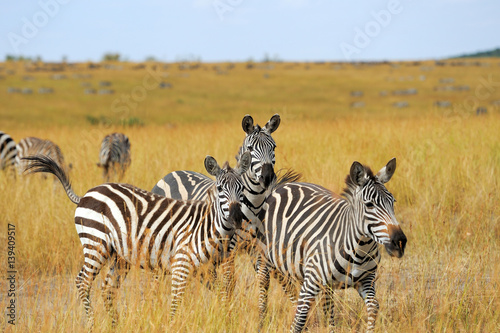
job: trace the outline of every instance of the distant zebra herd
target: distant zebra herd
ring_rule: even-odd
[[[231,298],[235,283],[234,258],[242,248],[256,259],[255,269],[259,288],[259,330],[264,329],[270,276],[275,276],[297,308],[290,332],[303,332],[312,303],[320,293],[326,294],[323,307],[331,332],[334,326],[333,295],[335,289],[354,287],[364,301],[368,313],[367,332],[374,332],[379,305],[375,295],[376,270],[381,259],[379,244],[383,244],[389,256],[403,257],[407,240],[395,216],[393,195],[384,187],[396,170],[396,159],[392,159],[376,174],[367,166],[354,161],[345,181],[346,187],[340,196],[319,185],[300,182],[301,175],[291,170],[280,176],[275,172],[275,142],[271,134],[280,126],[280,116],[276,114],[261,128],[249,114],[243,118],[242,127],[246,135],[236,156],[237,166],[233,170],[227,162],[221,167],[212,156],[205,157],[205,170],[216,179],[191,171],[175,171],[160,179],[150,193],[128,184],[108,183],[92,188],[81,198],[72,190],[59,148],[30,150],[27,144],[16,146],[8,135],[1,133],[0,140],[2,169],[14,165],[29,173],[51,173],[59,179],[71,201],[76,204],[75,225],[83,247],[84,263],[76,279],[78,294],[83,303],[91,328],[94,322],[90,296],[92,282],[106,263],[111,265],[103,284],[105,305],[115,325],[118,319],[113,303],[114,295],[133,264],[157,273],[166,272],[172,274],[171,318],[175,315],[184,293],[188,277],[203,265],[207,266],[210,280],[217,278],[216,267],[222,266],[224,287],[221,296],[225,302]],[[103,167],[105,180],[109,180],[109,170],[116,170],[121,178],[130,163],[130,142],[124,134],[115,133],[103,139],[98,166]]]
[[[45,156],[57,163],[59,167],[66,169],[63,153],[58,145],[51,141],[42,139],[35,137],[28,137],[24,138],[16,145],[11,136],[4,132],[0,131],[0,170],[6,170],[16,168],[20,174],[30,167],[31,161],[25,157],[38,155]],[[106,136],[102,142],[99,154],[99,161],[96,166],[103,168],[103,178],[108,182],[112,173],[118,174],[120,180],[131,163],[130,152],[130,145],[128,137],[121,133],[113,133]],[[69,164],[67,168],[71,169],[73,165]]]

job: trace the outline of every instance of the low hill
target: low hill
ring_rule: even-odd
[[[479,58],[496,57],[500,57],[500,48],[497,48],[492,50],[486,51],[478,52],[470,54],[466,54],[455,57],[453,58]]]

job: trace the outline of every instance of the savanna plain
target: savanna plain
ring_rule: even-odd
[[[377,293],[380,304],[376,332],[500,332],[500,63],[498,59],[456,60],[367,64],[331,63],[102,63],[54,64],[10,62],[0,64],[0,129],[17,141],[30,135],[57,142],[72,168],[69,174],[76,193],[81,195],[104,180],[97,166],[100,143],[105,135],[118,130],[130,137],[133,162],[122,181],[149,190],[166,174],[177,169],[204,172],[203,161],[207,154],[235,166],[235,155],[245,136],[240,121],[248,113],[262,126],[277,112],[282,122],[273,136],[276,142],[276,169],[292,168],[302,174],[304,181],[319,184],[340,194],[353,160],[378,170],[396,156],[397,170],[387,186],[396,199],[395,213],[409,241],[403,259],[390,258],[384,251],[378,272]],[[85,332],[85,315],[73,281],[83,262],[82,248],[74,226],[74,207],[60,186],[49,177],[1,172],[0,177],[0,308],[0,329],[9,332]],[[105,269],[93,284],[92,297],[96,314],[95,332],[258,332],[258,289],[253,268],[254,258],[245,253],[237,256],[235,295],[226,309],[215,292],[209,290],[193,277],[175,320],[169,321],[170,287],[169,275],[155,283],[151,272],[133,268],[117,294],[118,326],[113,330],[99,291]],[[335,293],[336,331],[341,332],[364,331],[366,316],[364,305],[355,290],[340,290]],[[288,332],[295,309],[274,279],[270,288],[269,309],[264,332]],[[8,224],[15,225],[16,315],[15,326],[7,323],[8,290],[7,271]],[[308,321],[309,332],[327,332],[318,301]],[[477,107],[486,107],[487,113],[476,114]],[[40,93],[39,88],[52,88],[52,92]]]

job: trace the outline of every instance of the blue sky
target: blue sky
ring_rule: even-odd
[[[294,61],[396,60],[433,59],[500,47],[500,0],[427,0],[345,1],[323,0],[182,0],[109,1],[42,0],[3,2],[0,6],[0,60],[8,54],[34,57],[40,56],[47,61],[58,61],[65,57],[70,61],[98,61],[107,52],[120,53],[125,60],[142,61],[151,56],[163,61],[173,61],[185,59],[200,59],[204,61],[231,61],[262,60],[266,54],[271,58]]]

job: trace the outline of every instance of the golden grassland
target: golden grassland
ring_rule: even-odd
[[[174,170],[185,169],[203,172],[203,158],[209,153],[220,162],[228,160],[234,165],[234,156],[244,137],[240,124],[244,114],[251,114],[261,126],[275,113],[281,114],[282,123],[275,133],[277,168],[293,168],[303,174],[305,181],[318,183],[339,193],[353,160],[357,160],[379,170],[391,157],[397,157],[398,168],[387,186],[397,199],[396,214],[408,238],[407,252],[400,261],[383,254],[377,286],[380,311],[376,332],[494,332],[500,330],[500,111],[491,102],[500,99],[500,85],[484,86],[484,81],[500,82],[499,60],[481,59],[482,66],[436,66],[434,62],[367,65],[298,63],[256,64],[252,70],[242,64],[201,64],[197,69],[181,70],[177,64],[156,64],[156,73],[173,88],[147,90],[147,96],[125,113],[117,113],[113,106],[114,100],[141,87],[148,70],[132,70],[133,64],[123,64],[123,70],[88,69],[84,63],[65,70],[67,79],[54,82],[46,71],[30,72],[20,63],[3,64],[0,73],[0,130],[7,132],[17,141],[26,136],[46,138],[58,143],[73,168],[69,173],[76,193],[82,195],[90,188],[102,182],[101,172],[96,166],[100,141],[108,132],[121,131],[128,135],[132,144],[132,164],[123,181],[150,190],[159,178]],[[73,223],[74,206],[57,183],[37,175],[11,177],[5,172],[0,175],[0,225],[1,309],[7,308],[7,223],[16,225],[17,318],[15,327],[7,324],[5,315],[0,316],[0,327],[10,332],[84,332],[85,316],[73,281],[83,262],[81,247]],[[126,332],[256,332],[258,319],[256,282],[251,257],[245,254],[237,258],[237,285],[229,313],[223,310],[217,295],[193,279],[175,321],[169,321],[170,285],[168,276],[157,285],[149,272],[133,269],[119,292],[117,301],[120,321],[116,330]],[[336,292],[336,323],[338,332],[363,331],[366,316],[363,303],[354,290]],[[264,332],[287,332],[295,310],[277,284],[272,281],[269,313]],[[94,284],[92,299],[96,310],[96,332],[113,332],[99,292],[104,270]],[[111,81],[115,95],[84,95],[80,82],[89,82],[96,90],[101,80]],[[441,78],[455,78],[453,85],[470,85],[470,91],[455,92],[434,90]],[[326,332],[319,309],[313,312],[309,324],[311,332]],[[117,124],[122,117],[140,119],[145,126],[123,127]],[[32,95],[8,94],[7,87],[32,87]],[[113,125],[90,125],[87,116],[107,118]],[[393,96],[392,90],[417,88],[417,95]],[[432,105],[437,100],[449,100],[455,108],[437,108]],[[41,86],[54,88],[54,94],[40,96],[37,91]],[[488,115],[475,116],[475,106],[488,107]],[[391,103],[408,100],[408,108],[394,108]],[[351,108],[350,103],[359,100],[366,102],[364,108]],[[363,97],[349,96],[353,90],[363,90]],[[85,79],[73,78],[74,73],[93,75]],[[33,76],[35,81],[22,81],[25,75]],[[380,96],[380,91],[388,91],[388,96]]]

